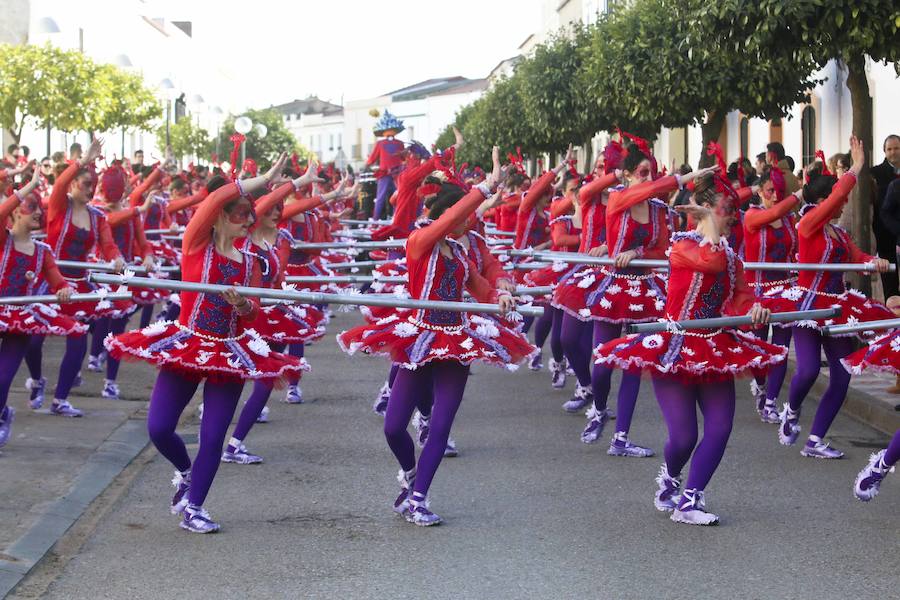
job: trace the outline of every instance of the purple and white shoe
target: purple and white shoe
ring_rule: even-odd
[[[804,447],[801,451],[801,455],[805,457],[825,459],[840,459],[844,457],[844,453],[830,446],[829,443],[825,442],[816,436],[810,436]]]
[[[116,382],[112,380],[106,379],[104,382],[104,386],[101,392],[102,397],[107,399],[120,400],[120,391],[118,386]]]
[[[409,510],[404,514],[407,521],[416,525],[425,527],[438,525],[442,522],[442,518],[438,515],[430,511],[428,500],[424,498],[418,499],[412,496],[409,501]]]
[[[558,362],[551,358],[549,362],[549,368],[551,372],[551,386],[555,389],[564,389],[566,382],[566,378],[565,361]]]
[[[412,423],[416,433],[415,437],[416,443],[419,448],[423,448],[427,441],[430,430],[430,419],[422,414],[416,409],[412,421]]]
[[[103,353],[98,356],[90,355],[88,359],[87,370],[91,372],[101,372],[103,368]]]
[[[571,413],[577,413],[594,400],[590,386],[584,386],[577,384],[573,398],[565,402],[562,406],[565,411]]]
[[[452,437],[448,437],[447,444],[444,453],[444,457],[457,457],[459,454],[456,444]]]
[[[250,453],[244,445],[232,437],[223,453],[220,462],[249,465],[263,463],[263,457]]]
[[[214,533],[220,530],[220,525],[212,520],[208,512],[201,507],[190,504],[185,508],[180,527],[190,532],[203,534]]]
[[[303,404],[304,402],[301,388],[296,384],[292,384],[288,386],[286,394],[282,401],[288,404]]]
[[[791,410],[789,404],[785,402],[783,410],[780,414],[779,419],[780,424],[778,433],[779,441],[782,445],[791,445],[795,444],[801,429],[799,425],[800,411],[796,411]]]
[[[387,407],[388,401],[390,397],[391,389],[386,381],[381,388],[373,406],[373,411],[378,415],[384,417]]]
[[[616,432],[610,444],[607,454],[611,456],[630,457],[651,457],[655,455],[654,451],[650,448],[641,446],[631,443],[628,439],[627,433],[621,432]]]
[[[889,466],[883,461],[887,450],[882,450],[871,455],[867,464],[860,472],[857,476],[854,485],[854,494],[859,501],[867,502],[871,500],[879,493],[881,483],[888,472],[894,472],[894,466]]]
[[[11,429],[15,416],[15,409],[7,405],[0,415],[0,448],[6,445],[11,434]]]
[[[599,410],[592,404],[586,413],[588,422],[585,428],[581,434],[581,442],[588,444],[594,444],[602,435],[603,430],[609,419],[607,412],[604,410]]]
[[[780,423],[780,415],[778,411],[775,399],[770,399],[766,398],[762,408],[759,412],[762,423],[772,424],[776,424]]]
[[[719,517],[712,513],[706,511],[704,491],[693,488],[684,490],[677,507],[672,513],[671,520],[675,522],[684,523],[693,525],[710,526],[719,525]]]
[[[751,379],[750,384],[750,392],[754,399],[757,412],[761,414],[762,409],[765,403],[765,399],[766,392],[764,386],[759,384],[755,379]]]
[[[264,406],[260,414],[256,419],[256,423],[266,423],[270,422],[269,415],[270,410],[268,406]]]
[[[529,364],[529,369],[533,371],[540,371],[543,367],[542,356],[542,352],[539,348],[531,357]]]
[[[393,504],[392,509],[395,513],[405,516],[409,509],[409,501],[410,491],[413,485],[415,474],[415,469],[409,472],[406,472],[400,469],[397,476],[397,480],[401,487],[401,491]]]
[[[663,512],[671,512],[675,510],[680,500],[680,491],[682,483],[679,479],[670,475],[667,469],[665,462],[660,468],[659,473],[655,480],[658,485],[658,489],[655,495],[654,504],[657,510]]]
[[[83,417],[84,412],[74,407],[66,400],[62,400],[54,399],[50,409],[51,414],[59,416],[74,418]]]
[[[171,484],[177,489],[172,499],[170,507],[170,512],[175,515],[183,513],[189,502],[188,501],[187,493],[190,487],[190,471],[183,473],[175,470],[175,474]]]
[[[46,378],[42,377],[38,380],[30,378],[27,379],[25,385],[26,389],[30,391],[30,398],[29,405],[31,409],[36,410],[41,408],[43,404],[45,387],[47,382]]]

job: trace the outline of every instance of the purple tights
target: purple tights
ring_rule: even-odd
[[[623,370],[617,398],[616,432],[629,432],[640,386],[640,374]],[[591,375],[591,383],[594,405],[599,410],[606,410],[611,384],[612,367],[594,364]],[[594,321],[593,330],[593,346],[596,347],[621,336],[622,324]]]
[[[142,329],[149,326],[152,317],[155,304],[148,304],[141,307],[139,326]]]
[[[271,380],[255,380],[251,394],[245,403],[243,407],[232,435],[239,440],[244,441],[249,432],[262,412],[268,401],[275,383]],[[285,349],[283,344],[271,343],[270,345],[275,352],[281,352]]]
[[[734,380],[697,384],[688,384],[680,380],[653,376],[653,385],[658,402],[667,425],[669,437],[664,448],[665,461],[669,475],[678,476],[693,454],[685,489],[695,489],[704,490],[719,464],[724,453],[731,433],[736,404]],[[698,429],[696,408],[699,404],[703,418],[703,437],[698,446]]]
[[[54,398],[60,400],[65,400],[67,399],[73,383],[82,366],[84,358],[87,352],[88,342],[87,335],[70,335],[66,337],[66,347],[64,355],[60,365],[59,375],[55,392]]]
[[[219,382],[205,381],[203,391],[204,408],[200,430],[200,442],[196,458],[192,465],[183,441],[176,431],[179,419],[199,385],[200,381],[187,379],[181,374],[165,368],[159,372],[151,397],[148,415],[148,431],[150,439],[162,455],[180,472],[191,470],[191,484],[188,496],[191,503],[198,506],[203,504],[218,468],[228,427],[232,419],[243,385],[243,381],[229,382]]]
[[[548,306],[546,309],[552,313],[552,318],[550,340],[551,352],[554,360],[560,362],[565,359],[561,337],[562,324],[564,312],[560,309]]]
[[[591,322],[584,322],[569,314],[563,311],[560,337],[562,349],[570,367],[574,370],[579,384],[585,387],[591,385],[591,380],[592,326]]]
[[[443,457],[452,424],[463,397],[469,371],[468,367],[452,361],[437,361],[421,365],[416,370],[400,369],[393,386],[385,417],[384,431],[387,442],[403,470],[408,471],[417,468],[413,491],[426,496],[436,471]],[[413,412],[417,406],[421,392],[427,385],[432,387],[434,399],[431,415],[429,436],[421,453],[417,466],[415,455],[414,443],[407,430]]]
[[[39,381],[42,376],[42,349],[45,337],[41,335],[33,335],[30,339],[27,351],[26,350],[25,361],[28,368],[30,377],[35,381]]]
[[[900,429],[893,436],[887,449],[883,461],[889,466],[895,465],[900,459]]]
[[[393,176],[386,175],[377,179],[377,186],[375,203],[372,217],[377,220],[382,218],[382,214],[390,197],[396,189],[396,185]]]
[[[8,394],[10,387],[20,365],[26,353],[29,342],[29,336],[13,334],[4,334],[0,339],[0,414],[1,416],[7,404]]]
[[[106,378],[111,381],[116,381],[120,364],[120,360],[115,359],[108,355],[106,365]],[[128,315],[124,317],[110,320],[109,331],[112,335],[117,335],[122,334],[125,330],[129,319]]]
[[[288,351],[288,355],[303,359],[305,351],[305,343],[301,342],[289,344]],[[298,385],[300,378],[300,374],[292,373],[287,376],[288,382],[292,385]]]
[[[540,318],[536,320],[534,339],[534,343],[537,348],[541,349],[551,333],[553,322],[553,314],[549,309],[545,309],[544,313]]]
[[[776,400],[779,396],[787,371],[787,359],[770,367],[766,375],[757,376],[756,380],[760,385],[765,384],[766,388],[766,399]],[[789,349],[792,337],[793,328],[789,327],[785,327],[771,326],[772,334],[771,339],[772,343]],[[753,330],[754,335],[758,338],[764,340],[768,340],[769,336],[769,327],[765,327]]]
[[[90,353],[91,356],[99,356],[105,349],[103,342],[110,330],[111,322],[111,317],[105,317],[95,320],[90,327],[91,338]]]
[[[829,367],[829,379],[828,386],[822,396],[810,430],[812,436],[824,437],[844,402],[851,377],[840,361],[854,351],[852,337],[824,337],[816,330],[803,327],[795,327],[793,337],[796,353],[797,368],[790,384],[789,403],[792,410],[798,411],[819,374],[821,366],[820,359],[823,348]]]

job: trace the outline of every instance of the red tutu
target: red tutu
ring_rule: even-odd
[[[614,323],[638,323],[655,321],[662,317],[665,304],[666,280],[657,273],[643,274],[632,274],[616,272],[604,267],[588,267],[576,271],[558,285],[554,292],[552,305],[583,321],[593,320]]]
[[[594,349],[595,363],[617,367],[627,371],[645,371],[657,376],[677,378],[689,383],[724,380],[741,375],[765,372],[770,366],[785,360],[787,353],[786,348],[763,341],[750,334],[733,330],[719,330],[709,333],[686,332],[678,334],[666,331],[652,334],[633,334],[612,340]]]
[[[505,327],[494,320],[478,315],[463,314],[463,325],[450,327],[429,325],[416,320],[414,316],[416,311],[406,310],[395,310],[389,315],[371,324],[359,326],[338,335],[337,340],[342,349],[351,355],[358,351],[385,356],[409,369],[434,361],[451,360],[467,365],[477,360],[513,370],[536,350],[524,336]]]
[[[173,265],[178,266],[181,262],[181,255],[179,251],[165,240],[148,240],[148,243],[156,260],[168,265]]]
[[[405,258],[401,258],[394,261],[378,265],[372,272],[373,277],[377,279],[371,284],[370,289],[376,293],[393,293],[395,289],[398,285],[405,290],[406,285],[378,281],[377,278],[392,277],[406,277],[408,272]]]
[[[782,290],[774,290],[762,299],[762,304],[773,312],[784,312],[841,307],[841,315],[827,319],[797,321],[792,325],[820,330],[823,326],[848,324],[853,325],[862,322],[895,318],[894,314],[885,306],[870,299],[857,290],[851,289],[839,294],[815,292],[799,286],[795,286]],[[840,334],[839,338],[860,335],[856,333]]]
[[[285,344],[315,341],[324,336],[326,319],[323,312],[309,305],[299,305],[280,304],[262,308],[258,317],[251,326],[266,341]]]
[[[119,318],[131,315],[136,311],[137,307],[133,301],[125,300],[110,301],[105,299],[98,302],[71,302],[60,305],[60,309],[63,314],[83,322],[92,322],[106,317]],[[85,279],[68,280],[75,293],[91,293],[110,292],[109,288],[90,282]]]
[[[87,332],[88,326],[61,312],[58,305],[34,304],[25,306],[6,306],[0,309],[0,334],[47,335],[67,336],[72,335],[82,335]]]
[[[130,331],[116,336],[110,334],[103,342],[112,357],[118,359],[126,358],[145,361],[160,367],[174,369],[192,377],[222,377],[228,379],[279,379],[289,374],[297,375],[310,369],[306,360],[272,351],[267,342],[253,329],[246,329],[239,335],[233,338],[221,338],[194,331],[176,322],[161,321],[139,330]]]
[[[300,264],[287,264],[285,271],[286,276],[301,276],[308,277],[335,276],[334,272],[327,268],[317,256],[308,262]],[[333,283],[293,283],[297,291],[314,291],[332,293],[337,291],[341,287]]]
[[[864,370],[868,369],[900,375],[900,330],[892,330],[871,341],[867,342],[866,346],[844,358],[842,362],[847,370],[854,375],[858,375]]]
[[[537,270],[526,271],[523,279],[525,284],[529,286],[544,286],[557,285],[565,277],[581,267],[581,265],[574,266],[564,262],[553,262],[552,264]]]

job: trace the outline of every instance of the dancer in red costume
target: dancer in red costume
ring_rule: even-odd
[[[225,437],[245,381],[249,379],[279,379],[304,369],[300,360],[274,351],[250,326],[258,315],[259,305],[232,290],[222,293],[182,292],[182,310],[178,322],[157,322],[143,329],[108,338],[106,344],[113,357],[129,356],[156,365],[161,369],[151,397],[148,415],[148,429],[151,441],[176,468],[176,491],[171,507],[173,514],[183,513],[180,527],[195,533],[211,533],[220,529],[202,506],[219,465]],[[253,208],[247,195],[261,189],[281,171],[288,155],[283,153],[264,176],[229,183],[223,178],[215,178],[208,184],[211,194],[201,204],[188,226],[183,239],[182,277],[185,281],[236,286],[258,286],[261,278],[258,260],[239,251],[239,246],[253,221]],[[197,457],[192,464],[182,440],[175,431],[180,417],[202,380],[204,407]]]
[[[57,296],[60,303],[68,302],[72,289],[56,267],[52,251],[48,245],[32,239],[32,233],[41,229],[43,210],[39,199],[34,193],[40,182],[40,171],[35,168],[31,182],[12,193],[0,206],[0,297],[36,295],[46,287]],[[0,447],[4,446],[9,438],[16,409],[7,405],[9,389],[28,348],[30,336],[60,335],[65,336],[84,336],[87,326],[61,313],[57,307],[41,304],[32,304],[24,306],[0,305]],[[10,231],[5,227],[11,215],[14,220]]]
[[[669,438],[665,447],[665,462],[660,471],[655,504],[659,511],[672,511],[672,521],[698,525],[718,524],[718,516],[706,510],[705,489],[724,453],[731,431],[735,408],[734,377],[784,361],[787,350],[737,330],[672,330],[651,334],[633,334],[607,342],[594,350],[598,362],[623,369],[636,376],[643,370],[652,374],[654,389],[669,431]],[[695,231],[674,234],[669,260],[670,268],[668,293],[664,314],[669,321],[718,317],[724,314],[750,314],[754,323],[764,325],[770,312],[763,308],[746,281],[741,261],[727,244],[726,235],[734,217],[736,196],[730,188],[718,193],[711,176],[697,182],[692,204],[684,206],[698,223]],[[684,491],[679,495],[681,484],[678,476],[693,454]],[[697,445],[697,405],[703,414],[703,440]]]
[[[485,317],[437,310],[399,310],[380,321],[344,332],[337,337],[341,347],[351,354],[357,351],[386,355],[403,366],[396,378],[385,418],[385,436],[400,465],[401,493],[393,507],[412,523],[425,526],[438,524],[442,519],[428,509],[427,492],[444,453],[454,417],[462,399],[470,364],[477,360],[512,368],[535,350],[522,336]],[[406,244],[411,294],[417,299],[462,301],[464,286],[480,301],[499,302],[507,312],[515,305],[510,295],[500,295],[480,276],[455,237],[463,233],[469,216],[488,198],[500,181],[499,150],[494,148],[494,169],[490,178],[467,194],[457,186],[445,185],[429,209],[434,221],[411,234]],[[429,386],[434,394],[430,433],[417,467],[413,442],[406,430],[418,402],[418,391]]]
[[[768,304],[774,311],[806,310],[839,306],[842,311],[840,316],[826,321],[801,321],[795,325],[793,335],[797,358],[797,369],[790,385],[789,399],[780,415],[779,440],[782,445],[794,445],[800,432],[799,420],[801,407],[821,369],[821,354],[823,349],[829,366],[828,386],[821,398],[808,439],[800,455],[813,458],[834,459],[842,458],[844,453],[832,447],[823,439],[845,400],[850,378],[841,361],[855,350],[851,337],[823,337],[820,330],[824,325],[852,323],[890,318],[894,315],[884,306],[871,300],[858,291],[846,288],[842,272],[801,271],[796,285],[784,291]],[[802,191],[805,202],[816,205],[805,213],[798,224],[799,242],[799,263],[871,263],[879,273],[888,270],[888,261],[865,253],[855,245],[846,231],[833,223],[841,214],[866,158],[860,141],[854,137],[850,139],[852,166],[839,180],[823,175],[805,185]]]

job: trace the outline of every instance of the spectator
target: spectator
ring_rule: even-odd
[[[19,147],[18,162],[20,164],[27,164],[29,160],[30,154],[30,148],[24,145]]]
[[[794,166],[793,159],[788,160],[783,145],[779,142],[772,142],[767,145],[767,152],[766,154],[767,164],[776,166],[783,172],[785,183],[785,195],[793,194],[803,186],[794,173]]]
[[[767,169],[766,153],[761,153],[756,156],[755,170],[758,177],[761,177]]]
[[[848,154],[838,153],[830,157],[827,162],[829,170],[838,178],[839,178],[849,170],[851,162]]]
[[[132,168],[133,172],[137,173],[142,169],[144,161],[144,154],[143,150],[139,149],[133,153]]]
[[[900,136],[892,134],[885,139],[883,146],[885,157],[884,162],[871,168],[871,172],[877,186],[874,209],[873,222],[873,230],[875,237],[878,256],[890,260],[896,260],[896,243],[898,239],[887,226],[888,219],[897,219],[899,208],[886,209],[883,205],[885,201],[888,188],[900,175]],[[886,272],[881,274],[885,298],[898,294],[898,274],[894,272]]]
[[[65,153],[61,151],[58,151],[51,154],[51,162],[55,165],[63,163],[66,163]]]
[[[76,142],[71,144],[69,150],[69,160],[74,162],[81,159],[83,150],[81,144]]]
[[[751,186],[755,184],[758,178],[757,172],[748,158],[744,157],[742,160],[742,163],[744,171],[744,176],[746,186]]]
[[[17,165],[17,155],[19,148],[17,144],[10,144],[7,148],[5,154],[3,158],[3,162],[10,166],[14,166]]]
[[[55,176],[53,172],[53,164],[50,157],[44,157],[40,163],[40,167],[41,173],[48,181],[51,186],[55,179]]]

